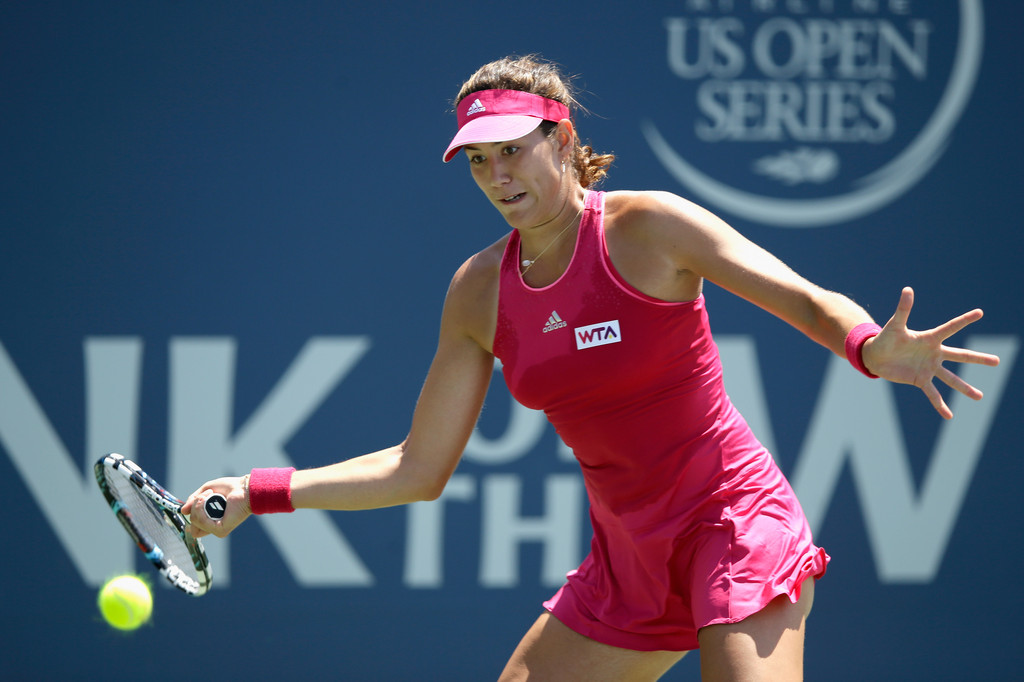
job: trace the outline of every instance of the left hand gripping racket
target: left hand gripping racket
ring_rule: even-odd
[[[211,584],[211,569],[201,541],[186,532],[190,520],[180,511],[184,502],[168,492],[133,462],[116,453],[110,453],[95,463],[94,470],[98,485],[119,521],[147,558],[172,585],[191,595],[200,596],[207,592]],[[226,509],[226,499],[221,494],[213,494],[205,502],[205,509],[210,518],[222,518]]]

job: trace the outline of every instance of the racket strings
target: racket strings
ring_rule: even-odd
[[[129,522],[133,524],[139,537],[140,547],[150,560],[172,565],[177,567],[195,582],[200,582],[201,577],[194,564],[194,559],[187,542],[174,522],[172,513],[164,510],[148,497],[133,483],[122,476],[116,474],[107,477],[107,481],[115,497],[120,500],[122,511],[127,513]]]

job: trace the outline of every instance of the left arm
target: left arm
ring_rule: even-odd
[[[661,207],[651,213],[651,228],[676,265],[741,297],[783,320],[810,338],[838,355],[845,357],[845,339],[850,330],[860,323],[873,321],[862,307],[846,296],[820,287],[798,274],[778,258],[742,235],[725,222],[707,210],[673,195],[656,195]]]
[[[846,357],[845,338],[856,325],[873,320],[864,309],[846,296],[824,289],[802,277],[769,252],[750,241],[723,221],[704,209],[673,195],[656,194],[647,198],[658,206],[645,212],[656,237],[677,266],[712,282],[770,312],[841,357]],[[895,313],[877,336],[865,343],[861,357],[870,372],[888,380],[918,386],[943,418],[951,418],[952,414],[932,381],[936,378],[974,400],[982,398],[981,392],[941,365],[947,361],[995,366],[999,360],[996,356],[942,345],[946,339],[982,317],[981,309],[965,313],[933,329],[921,332],[908,329],[907,322],[913,303],[913,291],[905,288]]]

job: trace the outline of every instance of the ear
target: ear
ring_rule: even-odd
[[[568,119],[563,119],[558,122],[558,126],[555,132],[555,136],[556,147],[559,152],[571,152],[574,147],[575,139],[575,132],[572,122]]]

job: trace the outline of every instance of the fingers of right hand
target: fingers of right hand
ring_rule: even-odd
[[[212,493],[207,492],[194,494],[182,508],[182,512],[186,514],[186,509],[189,516],[190,524],[193,534],[197,537],[202,537],[197,533],[200,532],[204,535],[217,532],[217,527],[221,522],[217,519],[212,519],[208,514],[206,508],[206,502]]]

